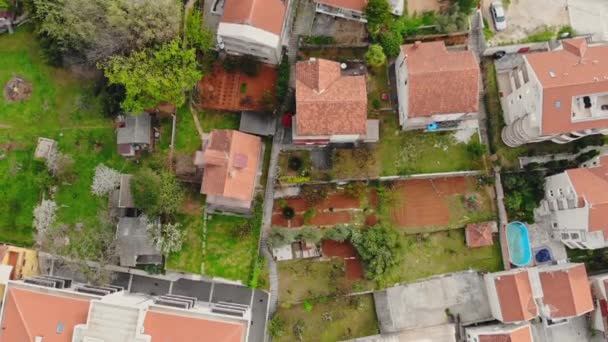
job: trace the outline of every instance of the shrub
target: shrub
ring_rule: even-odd
[[[346,225],[338,225],[333,227],[326,230],[324,235],[324,239],[331,240],[339,242],[343,242],[351,238],[353,227]]]
[[[276,90],[276,95],[278,102],[282,102],[287,94],[289,88],[290,70],[290,66],[287,58],[283,58],[279,66],[278,71],[278,76]]]
[[[275,248],[281,247],[290,244],[295,241],[295,234],[293,230],[287,228],[283,228],[273,227],[268,237],[268,243],[270,247]]]
[[[287,206],[282,209],[282,213],[284,218],[289,220],[295,217],[295,210],[291,207]]]
[[[352,231],[351,240],[361,258],[364,262],[366,266],[366,276],[371,279],[376,279],[398,263],[397,252],[399,247],[398,234],[392,227],[385,225],[377,225],[369,229],[361,231]]]
[[[103,164],[98,164],[95,170],[95,173],[91,187],[91,192],[98,196],[103,196],[108,194],[119,187],[121,175],[118,171],[110,168]]]
[[[55,223],[56,217],[56,212],[58,207],[55,201],[51,200],[42,200],[40,204],[34,208],[33,214],[34,218],[33,223],[33,227],[37,230],[38,234],[42,235]]]
[[[317,243],[321,240],[322,236],[322,235],[321,231],[317,228],[308,226],[303,228],[298,231],[297,236],[298,239],[304,240],[311,243]]]
[[[381,45],[377,44],[373,44],[369,46],[368,50],[365,55],[366,61],[368,65],[375,67],[379,67],[385,64],[387,59],[383,49]]]
[[[308,208],[303,215],[304,223],[307,224],[313,219],[316,214],[316,212],[315,208]]]
[[[280,337],[284,335],[285,331],[285,323],[281,318],[280,316],[276,315],[270,320],[268,327],[268,330],[271,336],[274,337]]]
[[[372,100],[372,107],[377,110],[381,108],[381,100],[377,97],[373,97]]]
[[[182,204],[184,196],[183,189],[173,173],[163,172],[160,175],[149,168],[142,168],[135,174],[131,183],[132,192],[135,205],[151,217],[162,215],[174,215],[178,211]]]
[[[467,144],[467,151],[473,158],[478,159],[482,157],[487,151],[487,146],[477,141],[472,141]]]
[[[288,168],[293,171],[298,171],[302,168],[303,164],[303,162],[301,158],[297,156],[290,156],[288,162]]]
[[[313,308],[313,305],[311,301],[307,300],[306,299],[303,303],[303,309],[307,312],[311,312]]]
[[[331,185],[326,184],[320,185],[312,185],[306,184],[301,187],[301,191],[300,193],[301,197],[305,199],[309,205],[314,205],[319,203],[326,199],[330,190],[331,190]]]

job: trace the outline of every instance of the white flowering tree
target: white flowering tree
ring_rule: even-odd
[[[34,218],[33,222],[33,226],[37,231],[39,235],[43,235],[54,223],[56,219],[56,215],[57,205],[55,201],[43,199],[39,205],[34,208],[33,214]]]
[[[92,193],[98,196],[103,196],[108,194],[119,186],[120,183],[121,173],[103,164],[99,164],[95,170],[95,174],[91,188]]]
[[[147,229],[152,239],[155,246],[162,254],[169,254],[181,250],[183,241],[183,235],[179,223],[172,223],[162,224],[157,220],[148,224]]]

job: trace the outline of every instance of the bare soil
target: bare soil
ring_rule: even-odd
[[[6,84],[4,88],[4,97],[6,101],[13,102],[18,102],[26,100],[30,98],[33,90],[32,84],[26,81],[22,77],[16,76],[9,80]]]

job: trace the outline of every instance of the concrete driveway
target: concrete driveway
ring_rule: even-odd
[[[489,46],[494,46],[506,43],[516,42],[526,38],[533,33],[543,30],[544,27],[559,27],[571,24],[570,23],[567,7],[567,0],[511,0],[509,5],[505,6],[507,23],[507,29],[501,32],[497,32],[491,40],[487,42]],[[494,29],[494,23],[489,11],[490,4],[498,0],[483,0],[482,7],[484,17],[493,31]]]

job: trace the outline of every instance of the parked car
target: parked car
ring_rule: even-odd
[[[491,4],[490,8],[490,12],[494,22],[495,28],[497,31],[501,31],[506,29],[507,27],[505,12],[503,5],[501,1],[496,1]]]

